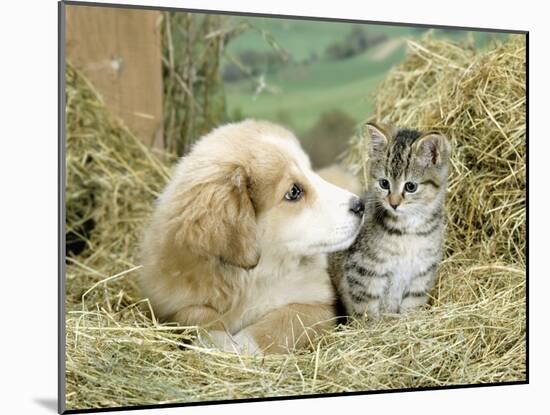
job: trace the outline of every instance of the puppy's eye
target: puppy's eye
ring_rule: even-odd
[[[379,181],[379,185],[382,189],[387,190],[391,189],[390,188],[390,184],[388,180],[386,179],[380,179]]]
[[[406,182],[404,188],[406,192],[410,193],[414,193],[417,189],[418,186],[417,183],[411,182]]]
[[[295,184],[294,184],[290,190],[285,194],[285,199],[288,201],[293,201],[293,202],[298,200],[302,197],[303,193],[302,189],[299,185]]]

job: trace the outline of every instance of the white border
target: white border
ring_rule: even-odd
[[[4,413],[54,413],[56,390],[57,213],[57,5],[55,0],[6,1],[0,13],[2,89],[0,167],[2,186],[0,229],[2,265],[0,269],[2,330],[1,352],[3,388],[1,407]],[[267,3],[241,0],[160,0],[124,1],[120,3],[327,17],[529,30],[531,42],[530,99],[531,104],[530,177],[530,310],[531,348],[530,385],[331,398],[193,407],[133,412],[148,413],[241,414],[290,412],[327,413],[396,413],[401,410],[411,414],[486,412],[514,415],[544,405],[548,383],[545,376],[548,370],[547,297],[550,292],[544,259],[548,222],[546,201],[550,186],[545,174],[546,156],[550,152],[547,122],[548,78],[547,72],[549,43],[547,13],[543,2],[527,4],[528,2],[463,0],[455,2],[437,2],[401,0],[371,2],[344,0],[333,2],[278,0]]]

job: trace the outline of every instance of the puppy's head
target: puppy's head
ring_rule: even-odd
[[[257,265],[263,253],[280,252],[298,255],[310,255],[348,248],[357,235],[362,219],[364,206],[358,197],[345,190],[330,184],[312,171],[309,159],[292,133],[281,127],[265,122],[246,121],[220,127],[197,142],[190,154],[182,159],[170,184],[160,199],[160,205],[169,216],[175,243],[197,254],[217,257],[221,262],[248,269]]]
[[[356,238],[362,222],[365,207],[361,199],[348,191],[327,182],[312,170],[308,159],[296,140],[282,140],[278,137],[264,136],[263,140],[273,147],[270,152],[274,169],[277,173],[271,176],[269,181],[256,189],[257,205],[261,207],[257,214],[258,238],[262,250],[274,249],[293,255],[312,255],[337,251],[348,248]],[[264,174],[264,180],[270,176]]]

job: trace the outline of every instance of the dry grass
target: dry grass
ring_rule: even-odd
[[[445,41],[428,38],[421,44],[409,42],[409,54],[405,62],[391,72],[376,93],[376,119],[394,124],[442,131],[451,139],[453,152],[448,205],[450,230],[449,247],[453,253],[473,249],[485,258],[513,262],[525,268],[525,192],[526,175],[525,152],[526,137],[525,122],[525,41],[522,35],[484,53],[477,52],[466,44],[460,45]],[[359,136],[354,139],[346,161],[362,178],[365,174],[366,138]]]
[[[325,336],[314,351],[261,358],[240,356],[185,346],[186,332],[174,326],[158,324],[149,317],[147,301],[138,296],[135,282],[139,266],[134,256],[141,231],[152,207],[153,199],[169,177],[170,160],[162,162],[142,146],[134,136],[107,115],[100,99],[87,82],[69,68],[67,75],[68,112],[67,145],[67,227],[78,230],[83,218],[93,218],[96,225],[89,238],[89,248],[80,255],[67,260],[67,296],[66,403],[68,409],[339,392],[525,380],[525,52],[523,40],[517,38],[482,53],[444,41],[427,39],[420,44],[412,44],[406,61],[389,75],[378,92],[377,117],[420,128],[436,128],[445,131],[454,143],[453,169],[448,202],[450,224],[447,241],[447,254],[431,306],[398,318],[390,316],[378,323],[356,321]],[[361,173],[365,154],[365,140],[359,137],[354,140],[347,161]]]
[[[163,12],[161,24],[162,36],[163,99],[164,129],[164,138],[163,147],[168,153],[180,155],[185,154],[195,140],[206,133],[225,119],[225,97],[224,86],[219,76],[224,47],[228,37],[241,29],[231,26],[227,16],[212,14],[199,14],[175,12]]]

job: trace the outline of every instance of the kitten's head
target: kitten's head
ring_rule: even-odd
[[[369,143],[369,188],[375,199],[384,209],[392,215],[400,216],[404,215],[419,214],[430,211],[444,200],[446,190],[449,160],[451,148],[448,139],[443,135],[437,132],[422,132],[415,130],[394,128],[368,122],[365,127],[370,138]]]

